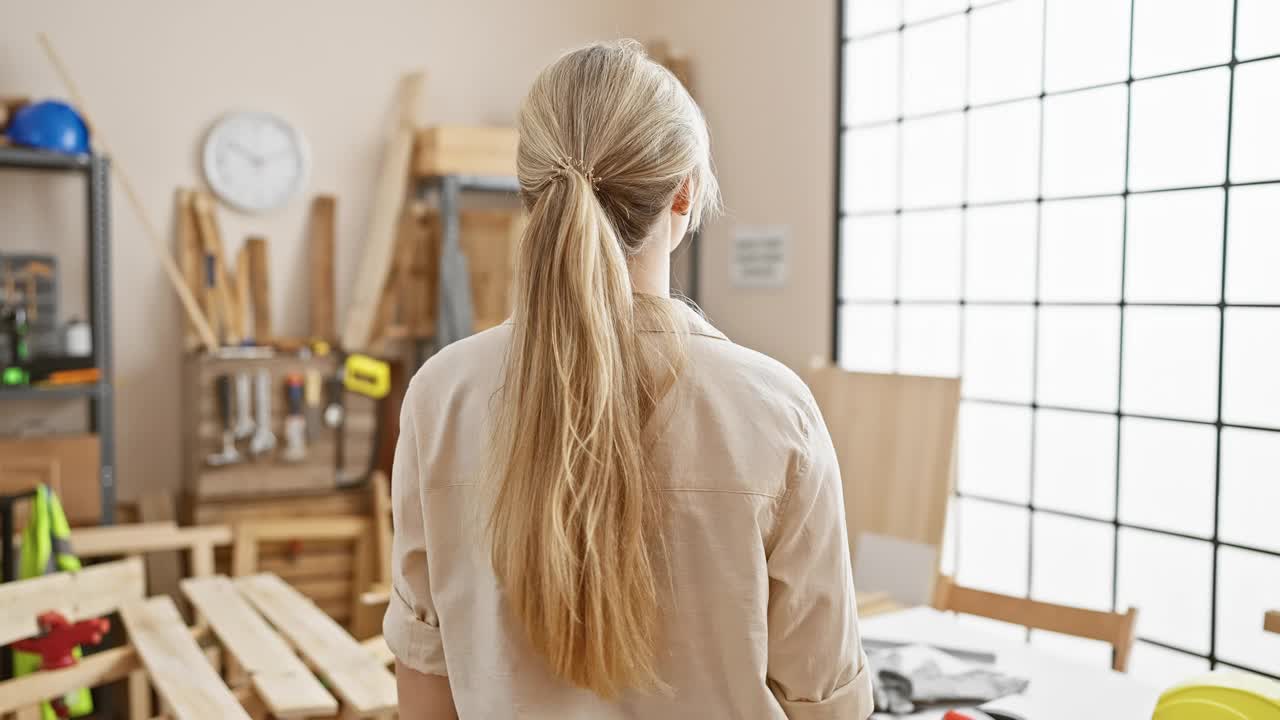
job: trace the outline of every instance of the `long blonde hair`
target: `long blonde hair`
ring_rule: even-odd
[[[517,253],[513,337],[497,407],[489,471],[497,489],[489,523],[493,568],[515,619],[556,676],[608,698],[628,688],[657,688],[664,685],[657,671],[660,524],[657,483],[651,457],[653,429],[644,428],[683,362],[682,336],[677,332],[640,334],[642,329],[678,329],[681,321],[668,300],[634,294],[627,265],[658,222],[665,222],[678,192],[688,192],[691,228],[719,201],[704,118],[682,85],[665,69],[648,59],[636,42],[593,44],[563,56],[538,75],[519,113],[518,176],[529,219]]]

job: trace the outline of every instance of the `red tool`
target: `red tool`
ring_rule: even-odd
[[[73,666],[77,661],[72,651],[79,645],[97,645],[110,628],[110,621],[104,618],[87,619],[72,624],[58,611],[48,611],[37,616],[37,622],[41,632],[40,636],[17,641],[12,644],[13,649],[41,655],[41,670],[54,670]],[[63,700],[59,698],[50,701],[59,718],[69,718],[70,714]]]

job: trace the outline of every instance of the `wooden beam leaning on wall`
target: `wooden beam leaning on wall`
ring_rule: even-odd
[[[205,265],[194,214],[194,193],[191,189],[180,188],[177,192],[176,224],[178,252],[184,280],[189,290],[197,300],[200,307],[207,317],[209,314],[209,301],[204,292],[205,280]],[[199,333],[189,317],[186,322],[185,349],[189,351],[197,349],[200,345]]]
[[[250,296],[252,307],[252,337],[257,345],[265,345],[271,342],[273,335],[270,293],[270,270],[267,238],[259,236],[251,236],[246,239],[245,250],[248,254],[248,289],[244,292]]]
[[[205,347],[211,351],[218,348],[218,340],[205,314],[188,288],[178,267],[169,253],[161,234],[142,202],[141,198],[123,167],[123,161],[117,155],[111,164],[116,177],[143,225],[144,233],[151,242],[153,251],[159,260],[168,280],[178,296],[183,308]],[[37,38],[66,89],[69,97],[94,136],[94,149],[99,154],[111,155],[109,144],[101,127],[93,123],[88,106],[73,79],[68,68],[46,34],[38,33]]]
[[[310,337],[332,343],[336,342],[334,272],[336,201],[332,195],[316,195],[311,204],[308,249],[309,265]]]
[[[366,349],[370,340],[378,307],[393,259],[412,158],[415,128],[420,122],[418,109],[423,93],[424,73],[416,72],[402,78],[398,101],[397,124],[391,133],[384,154],[382,168],[376,187],[370,218],[354,283],[352,301],[345,319],[341,339],[343,349],[352,352]]]

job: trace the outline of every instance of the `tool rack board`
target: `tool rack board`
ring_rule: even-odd
[[[300,462],[287,462],[282,459],[286,407],[285,378],[292,373],[304,374],[313,369],[326,379],[334,376],[338,361],[334,355],[305,358],[280,354],[269,358],[237,359],[189,353],[184,366],[183,428],[185,489],[197,501],[219,499],[278,496],[329,492],[337,487],[338,431],[320,424],[313,439],[308,440],[306,458]],[[220,375],[247,371],[252,379],[260,369],[271,373],[271,430],[278,440],[276,449],[259,458],[249,456],[246,441],[236,444],[246,461],[229,466],[211,467],[205,459],[222,447],[222,426],[215,389],[216,378]],[[369,468],[376,428],[377,404],[373,399],[343,391],[344,423],[342,429],[343,473],[361,477]],[[327,389],[322,393],[321,410],[329,399]]]

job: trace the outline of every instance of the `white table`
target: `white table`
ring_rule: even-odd
[[[867,618],[861,621],[862,636],[869,639],[939,645],[950,648],[989,651],[996,653],[995,669],[1031,680],[1023,694],[994,701],[983,707],[1016,714],[1028,720],[1078,720],[1082,718],[1147,720],[1151,717],[1160,691],[1124,674],[1105,668],[1088,666],[1049,653],[1025,643],[1011,642],[958,622],[955,615],[922,606]],[[942,717],[944,711],[936,710],[907,716],[915,720],[934,720]]]

